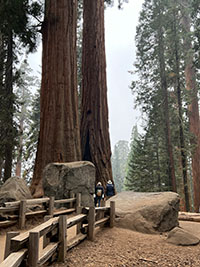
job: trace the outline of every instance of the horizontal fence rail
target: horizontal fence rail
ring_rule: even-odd
[[[67,215],[63,215],[56,217],[45,216],[45,222],[30,230],[20,234],[17,232],[8,232],[7,234],[4,260],[0,265],[0,267],[10,267],[27,266],[32,267],[41,266],[46,263],[50,263],[54,261],[63,262],[65,261],[67,251],[77,245],[86,238],[93,241],[95,237],[95,228],[104,226],[106,224],[112,227],[114,226],[115,212],[115,202],[110,201],[110,207],[101,207],[97,208],[93,207],[87,208],[82,208],[79,206],[77,215],[67,219]],[[75,236],[70,239],[68,238],[68,231],[72,226],[76,226],[76,231]],[[78,201],[80,204],[80,195]]]
[[[69,198],[67,199],[55,200],[54,197],[49,197],[34,199],[30,199],[18,201],[10,202],[5,202],[3,207],[0,207],[0,216],[4,219],[0,221],[0,227],[7,227],[17,223],[19,224],[19,228],[22,229],[25,227],[25,222],[27,217],[34,216],[44,215],[54,216],[58,216],[64,214],[69,214],[77,211],[80,206],[81,194],[77,194],[71,193]],[[59,208],[55,208],[64,204],[68,206],[66,207]]]

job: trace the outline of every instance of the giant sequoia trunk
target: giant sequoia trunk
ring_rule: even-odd
[[[185,70],[186,88],[188,92],[189,96],[188,112],[189,118],[189,128],[192,136],[191,143],[194,147],[192,155],[192,173],[193,177],[194,195],[194,206],[195,212],[199,212],[200,204],[200,126],[199,111],[196,81],[196,77],[193,63],[192,42],[189,34],[190,32],[190,27],[191,23],[189,15],[186,7],[183,13],[184,14],[182,22],[185,30],[185,39],[184,41],[186,53],[185,66],[186,64]],[[184,0],[184,5],[187,7],[190,6],[188,0]]]
[[[104,0],[95,1],[93,0],[84,0],[84,9],[83,16],[84,20],[83,29],[83,34],[82,67],[82,75],[83,79],[82,84],[82,106],[81,129],[81,137],[82,155],[83,159],[93,162],[96,167],[96,180],[101,181],[104,187],[108,179],[112,179],[111,159],[111,154],[109,134],[108,114],[107,97],[106,70],[105,48],[104,31]]]
[[[78,118],[77,89],[76,51],[76,24],[77,0],[46,0],[45,19],[43,25],[43,46],[42,69],[41,104],[40,132],[33,179],[31,186],[31,190],[35,197],[43,195],[42,180],[42,172],[45,166],[51,162],[67,162],[81,160],[80,143],[80,138]]]

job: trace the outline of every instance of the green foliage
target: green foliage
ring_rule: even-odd
[[[28,47],[31,52],[36,46],[36,40],[38,36],[38,30],[41,25],[38,21],[42,14],[42,6],[38,2],[34,1],[30,4],[28,0],[9,0],[7,1],[1,1],[0,6],[0,26],[1,24],[0,30],[3,35],[7,36],[10,30],[14,33],[14,38],[19,38],[20,42],[24,47]],[[37,23],[33,20],[33,16],[37,19]]]
[[[126,177],[124,185],[126,190],[141,191],[139,192],[163,191],[168,189],[167,170],[167,165],[165,160],[165,156],[163,152],[164,148],[162,146],[163,143],[162,136],[158,139],[158,135],[157,137],[154,132],[153,134],[153,129],[146,129],[147,132],[143,134],[136,134],[132,140],[130,153],[128,159],[128,165]],[[163,157],[162,159],[161,154]]]
[[[20,78],[19,74],[16,70],[19,56],[21,57],[26,47],[27,51],[32,51],[36,48],[37,42],[38,32],[41,26],[42,9],[43,7],[39,1],[17,0],[10,0],[4,1],[0,0],[0,5],[0,114],[0,146],[1,150],[0,155],[0,163],[5,161],[4,179],[8,179],[11,174],[11,166],[14,155],[14,147],[16,146],[17,138],[17,129],[16,120],[14,119],[14,115],[17,105],[15,93],[13,91],[14,86],[20,83]],[[3,173],[1,167],[0,173]]]
[[[37,146],[39,132],[40,116],[40,93],[39,89],[40,87],[40,83],[37,77],[32,75],[33,71],[25,60],[21,65],[19,72],[19,77],[17,86],[15,91],[17,98],[17,111],[14,116],[18,126],[18,136],[16,148],[15,162],[18,157],[20,152],[22,152],[21,158],[22,166],[22,176],[28,180],[29,180],[32,173],[35,157]],[[35,94],[31,93],[37,89]]]
[[[121,140],[119,141],[118,141],[114,148],[114,151],[112,157],[112,168],[114,181],[116,189],[117,192],[121,192],[123,188],[123,185],[126,171],[127,163],[127,159],[129,151],[128,141]]]
[[[146,0],[141,11],[136,35],[137,57],[135,65],[136,80],[132,82],[132,90],[135,97],[135,104],[140,107],[145,116],[145,125],[143,134],[133,140],[130,151],[128,169],[125,185],[127,189],[138,191],[161,191],[170,189],[169,156],[168,146],[166,140],[167,131],[171,130],[171,138],[175,168],[175,172],[178,183],[179,191],[181,185],[180,181],[183,179],[181,169],[186,167],[181,166],[181,158],[184,152],[186,159],[186,163],[189,163],[188,159],[192,152],[192,147],[190,144],[190,137],[188,123],[188,105],[191,101],[191,96],[186,93],[185,86],[185,77],[184,73],[185,67],[186,53],[184,43],[185,33],[181,21],[182,19],[183,5],[177,1],[167,0]],[[168,113],[170,124],[170,129],[167,129],[166,122],[166,109],[165,100],[163,92],[163,81],[164,81],[167,88]],[[199,21],[197,18],[192,20],[198,25]],[[197,1],[194,0],[192,5],[197,6]],[[198,35],[196,32],[196,45],[198,42]],[[180,138],[181,133],[185,144]],[[192,8],[186,11],[191,12]]]

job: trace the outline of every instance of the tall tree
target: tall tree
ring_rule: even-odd
[[[185,71],[186,89],[188,92],[188,106],[189,126],[191,134],[191,143],[194,147],[192,155],[192,170],[194,190],[194,208],[197,213],[200,208],[200,122],[199,115],[198,94],[196,80],[196,73],[194,63],[194,51],[192,46],[191,27],[190,1],[184,0],[183,3],[183,7],[182,11],[183,17],[182,22],[185,32],[184,36],[185,54],[186,52],[185,61]]]
[[[159,12],[158,13],[158,18],[159,22],[157,22],[158,24],[157,34],[158,44],[158,50],[159,66],[160,80],[162,91],[164,103],[164,110],[165,128],[168,156],[169,176],[169,180],[171,187],[171,189],[175,192],[177,191],[176,182],[175,172],[174,159],[172,145],[171,134],[170,121],[169,110],[168,89],[167,81],[166,68],[164,52],[165,50],[164,45],[163,18],[163,7],[160,0],[156,1],[155,2],[156,6],[155,11]]]
[[[156,148],[155,154],[159,151],[158,157],[166,160],[168,168],[161,171],[167,173],[168,177],[168,186],[169,190],[176,191],[176,183],[172,141],[170,119],[171,121],[170,115],[172,111],[172,107],[170,99],[168,79],[168,65],[166,65],[166,51],[167,47],[166,40],[166,32],[168,25],[165,21],[168,21],[167,5],[168,1],[153,0],[151,1],[146,0],[143,5],[143,9],[140,15],[139,24],[137,28],[136,40],[137,52],[137,61],[135,65],[137,74],[140,76],[137,82],[132,84],[133,92],[136,93],[136,104],[142,106],[142,111],[146,113],[147,121],[146,129],[148,134],[153,134],[152,140],[159,140],[158,145],[162,147],[162,150]],[[160,141],[165,142],[165,145],[161,145]],[[163,135],[165,136],[165,140],[163,139]]]
[[[171,34],[170,38],[171,48],[173,52],[170,58],[171,61],[174,60],[174,64],[173,73],[172,77],[175,91],[177,96],[178,116],[179,134],[180,146],[179,144],[180,151],[181,161],[181,169],[183,181],[184,201],[186,211],[190,210],[189,190],[188,185],[188,169],[186,147],[184,126],[183,97],[183,88],[181,76],[183,75],[181,63],[181,52],[182,48],[181,41],[182,40],[181,31],[182,28],[180,22],[180,18],[179,11],[180,7],[177,1],[172,1],[171,6],[172,16],[172,23]]]
[[[45,16],[42,29],[43,41],[42,70],[41,101],[41,105],[40,130],[39,139],[33,178],[31,186],[31,191],[35,197],[43,196],[42,179],[42,172],[45,166],[51,162],[67,162],[81,160],[79,124],[78,119],[77,86],[76,46],[77,0],[46,0],[45,5]]]
[[[26,163],[24,169],[23,173],[23,177],[26,178],[26,179],[29,184],[33,176],[34,165],[36,156],[38,140],[39,135],[40,123],[40,90],[38,89],[34,95],[32,99],[31,106],[31,111],[29,119],[29,123],[27,131],[27,137],[24,144],[25,148],[24,158]]]
[[[34,107],[32,103],[34,102],[36,96],[32,94],[32,93],[36,86],[39,88],[40,84],[37,77],[33,75],[33,71],[29,66],[26,59],[21,63],[18,73],[19,78],[17,79],[17,83],[14,90],[16,97],[17,106],[16,111],[14,115],[14,118],[17,123],[18,135],[17,134],[16,146],[15,151],[16,159],[14,157],[14,164],[16,160],[16,175],[16,176],[23,177],[26,172],[25,169],[27,168],[26,164],[27,160],[27,149],[26,145],[29,140],[30,142],[29,131],[30,127],[31,135],[36,135],[33,137],[38,139],[38,134],[39,130],[37,126],[31,127],[32,119],[35,113]],[[29,158],[31,158],[35,151],[34,147],[31,147],[31,153],[29,153]],[[30,162],[29,163],[31,166]]]
[[[83,15],[83,27],[82,60],[82,101],[81,108],[82,112],[81,123],[81,136],[82,156],[83,160],[88,160],[94,163],[96,170],[96,180],[101,181],[104,186],[109,179],[113,180],[112,176],[111,161],[111,153],[109,133],[108,113],[107,96],[106,69],[105,47],[104,26],[104,0],[95,1],[93,0],[84,0],[83,3],[84,8]]]
[[[37,35],[34,23],[31,23],[30,15],[38,15],[40,12],[39,4],[33,1],[29,5],[29,1],[25,0],[11,1],[13,0],[4,1],[0,0],[0,32],[1,44],[0,49],[1,61],[0,78],[1,82],[0,97],[1,104],[0,106],[1,110],[0,127],[2,130],[0,136],[0,141],[2,149],[0,157],[0,162],[4,161],[4,181],[11,176],[13,156],[13,152],[16,135],[16,128],[14,124],[13,116],[15,108],[15,96],[13,90],[14,81],[15,81],[14,63],[16,63],[17,56],[22,46],[25,47],[30,51],[35,48]]]

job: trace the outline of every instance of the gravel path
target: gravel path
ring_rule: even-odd
[[[142,267],[152,266],[165,267],[169,266],[178,267],[187,266],[200,267],[200,245],[194,246],[177,246],[167,243],[165,235],[149,235],[131,231],[131,230],[116,228],[111,229],[107,228],[104,228],[96,234],[94,243],[87,240],[68,252],[66,262],[62,264],[55,264],[51,266],[58,267],[64,266],[67,267],[88,267],[92,266],[111,267],[121,267],[144,266]],[[200,224],[191,222],[180,222],[180,226],[196,235],[200,238]]]
[[[76,247],[67,253],[67,257],[65,263],[57,264],[57,263],[50,265],[53,267],[95,267],[99,266],[104,267],[126,267],[141,266],[146,267],[151,266],[166,267],[170,266],[175,267],[189,266],[198,267],[200,266],[200,245],[194,246],[177,246],[170,244],[165,241],[166,237],[165,235],[149,235],[131,231],[131,230],[124,229],[113,227],[115,228],[104,228],[97,230],[94,242],[86,240]],[[189,222],[181,221],[180,226],[189,231],[200,238],[200,223]],[[3,256],[5,240],[5,234],[0,234],[0,263]]]

